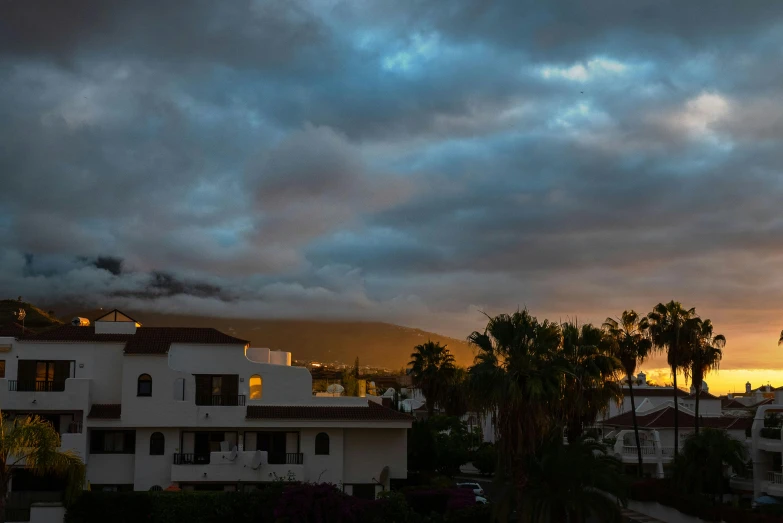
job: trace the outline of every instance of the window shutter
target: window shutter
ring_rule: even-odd
[[[238,395],[238,375],[229,375],[223,377],[223,388],[222,392],[224,396],[228,398],[232,401],[236,402]],[[237,403],[229,403],[229,405],[233,405]]]

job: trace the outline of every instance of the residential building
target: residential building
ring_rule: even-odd
[[[675,413],[673,401],[668,401],[651,408],[637,411],[636,415],[643,461],[643,475],[651,477],[664,477],[673,460],[675,448],[674,427]],[[602,421],[604,441],[609,442],[612,448],[610,452],[625,464],[627,469],[635,469],[638,465],[638,449],[635,438],[632,413],[630,411]],[[740,441],[747,442],[752,419],[747,417],[739,417],[719,415],[700,415],[700,426],[726,430],[731,436]],[[687,407],[680,405],[678,421],[679,429],[679,448],[681,449],[686,438],[693,433],[696,419],[694,412]],[[720,405],[720,400],[708,398],[705,402],[716,401]]]
[[[6,415],[38,414],[51,422],[61,435],[62,447],[77,452],[87,464],[87,478],[93,490],[161,490],[174,484],[185,490],[245,490],[259,488],[272,481],[327,482],[338,485],[347,493],[369,498],[407,476],[407,432],[413,417],[387,408],[369,398],[313,397],[311,373],[304,367],[291,367],[291,353],[251,347],[248,342],[209,328],[147,328],[116,309],[92,322],[81,320],[40,334],[18,333],[0,337],[0,360],[3,372],[0,382],[0,407]]]
[[[753,420],[751,452],[752,462],[752,486],[754,499],[764,495],[783,497],[783,442],[781,438],[783,430],[783,386],[774,390],[774,399],[757,407]]]

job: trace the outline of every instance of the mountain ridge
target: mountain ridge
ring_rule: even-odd
[[[236,337],[250,341],[253,346],[292,352],[292,359],[352,364],[357,356],[361,364],[392,369],[406,367],[415,346],[430,340],[445,344],[454,356],[458,365],[465,366],[472,364],[474,352],[468,342],[420,329],[382,322],[364,321],[341,321],[294,319],[243,319],[177,314],[168,314],[131,310],[123,310],[131,317],[147,327],[211,327]],[[68,314],[59,315],[67,323],[75,316],[85,317],[92,321],[107,311],[99,309],[74,310]]]

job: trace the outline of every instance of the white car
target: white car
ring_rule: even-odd
[[[462,483],[457,483],[457,487],[462,488],[471,488],[476,496],[484,496],[484,491],[482,487],[478,483],[472,482],[466,482]]]

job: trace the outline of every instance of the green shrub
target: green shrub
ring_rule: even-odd
[[[494,444],[483,444],[478,450],[475,451],[473,458],[473,466],[477,468],[481,474],[486,475],[494,474],[496,468],[498,456]]]

